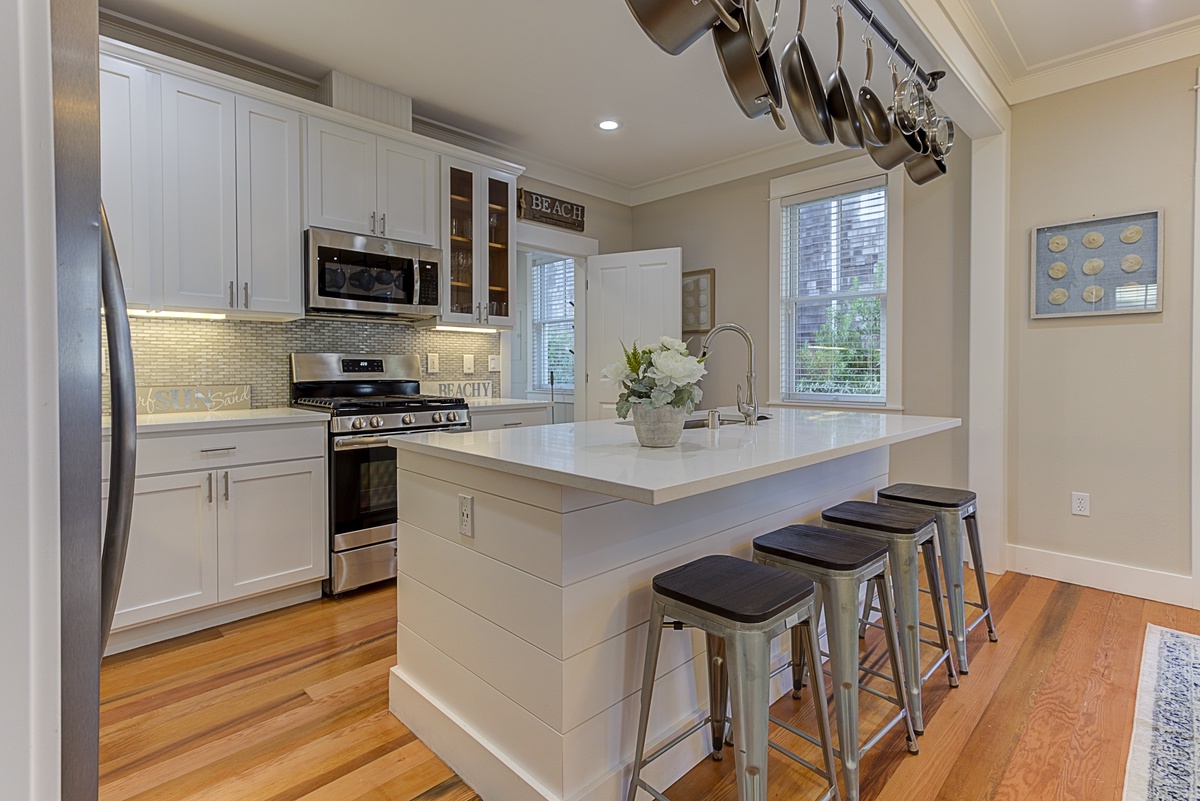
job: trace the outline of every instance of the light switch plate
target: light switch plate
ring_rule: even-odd
[[[463,374],[470,374],[474,372],[474,358],[473,354],[463,354]]]
[[[488,371],[500,371],[500,355],[488,355]]]
[[[429,353],[427,356],[427,372],[432,374],[439,372],[439,354],[435,353]]]

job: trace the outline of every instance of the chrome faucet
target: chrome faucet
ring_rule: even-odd
[[[710,330],[703,340],[701,348],[701,358],[706,357],[709,349],[709,344],[715,335],[722,331],[731,330],[741,335],[746,342],[748,350],[747,381],[747,396],[743,401],[743,390],[741,384],[737,384],[737,409],[744,416],[746,424],[752,426],[757,424],[759,409],[756,390],[755,357],[754,344],[750,334],[744,327],[733,323],[723,323]]]

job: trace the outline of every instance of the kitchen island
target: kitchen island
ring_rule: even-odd
[[[625,790],[636,730],[651,578],[661,571],[713,552],[748,557],[753,537],[790,523],[813,521],[828,506],[849,499],[868,499],[888,482],[888,445],[957,427],[959,419],[773,408],[773,417],[752,428],[743,424],[686,430],[678,446],[666,449],[639,448],[632,426],[613,420],[466,433],[434,433],[392,438],[398,453],[398,659],[390,679],[390,709],[488,801],[492,799],[621,800]],[[705,717],[707,706],[703,634],[689,632],[664,635],[648,742],[660,742]],[[648,782],[665,788],[705,756],[708,744],[703,730],[643,771]],[[781,677],[773,697],[784,691]]]

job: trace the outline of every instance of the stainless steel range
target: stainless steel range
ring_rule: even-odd
[[[389,436],[436,430],[470,430],[469,409],[464,399],[421,395],[419,391],[420,359],[414,355],[305,353],[291,355],[292,405],[324,411],[331,415],[329,452],[330,576],[324,584],[326,594],[337,594],[396,575],[396,530],[397,510],[395,449],[386,444]]]

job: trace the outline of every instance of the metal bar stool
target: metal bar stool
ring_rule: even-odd
[[[968,674],[968,659],[966,647],[966,635],[986,619],[989,641],[998,641],[992,615],[976,514],[976,495],[973,491],[914,484],[899,483],[878,491],[878,499],[881,504],[920,509],[936,515],[940,550],[949,610],[950,627],[954,642],[959,673]],[[980,602],[967,601],[964,596],[963,539],[964,528],[968,539]],[[965,605],[982,610],[982,614],[968,625],[966,621]]]
[[[660,801],[668,800],[640,777],[642,768],[708,723],[713,724],[714,758],[719,758],[725,725],[725,694],[722,690],[726,669],[731,698],[733,728],[739,740],[734,752],[739,801],[766,801],[768,745],[827,780],[828,788],[819,799],[839,799],[825,694],[814,694],[819,739],[793,728],[786,728],[822,749],[825,765],[824,770],[768,739],[768,721],[784,725],[769,716],[770,692],[770,641],[793,626],[810,658],[819,658],[810,623],[814,613],[815,591],[812,582],[794,574],[730,556],[712,554],[655,576],[643,679],[639,724],[627,801],[633,801],[639,787]],[[645,757],[645,744],[662,628],[682,629],[684,625],[694,626],[709,635],[710,716]]]
[[[941,602],[942,588],[937,566],[935,539],[935,515],[924,511],[858,501],[847,501],[825,510],[821,519],[829,527],[873,538],[887,543],[890,565],[908,705],[914,728],[918,735],[924,732],[921,685],[945,662],[950,687],[958,687],[958,678],[953,662],[944,606]],[[923,550],[928,580],[935,599],[933,606],[939,639],[935,642],[920,638],[918,549]],[[922,673],[920,647],[922,642],[934,645],[941,652],[927,672]]]
[[[830,674],[833,678],[835,714],[838,728],[840,749],[834,752],[841,759],[846,800],[859,800],[859,766],[861,757],[901,720],[906,724],[908,750],[915,754],[918,748],[906,705],[892,608],[887,545],[838,531],[807,525],[793,525],[756,538],[753,543],[754,560],[759,563],[790,570],[816,582],[823,602],[830,655]],[[884,609],[884,628],[892,675],[887,676],[860,664],[856,634],[859,590],[864,585],[877,585]],[[900,711],[859,747],[859,671],[892,680],[896,696],[892,697],[869,687],[860,688],[900,706]],[[793,646],[793,697],[799,697],[803,683],[805,651]],[[813,696],[824,695],[823,681],[814,678]],[[822,662],[809,658],[815,677]]]

